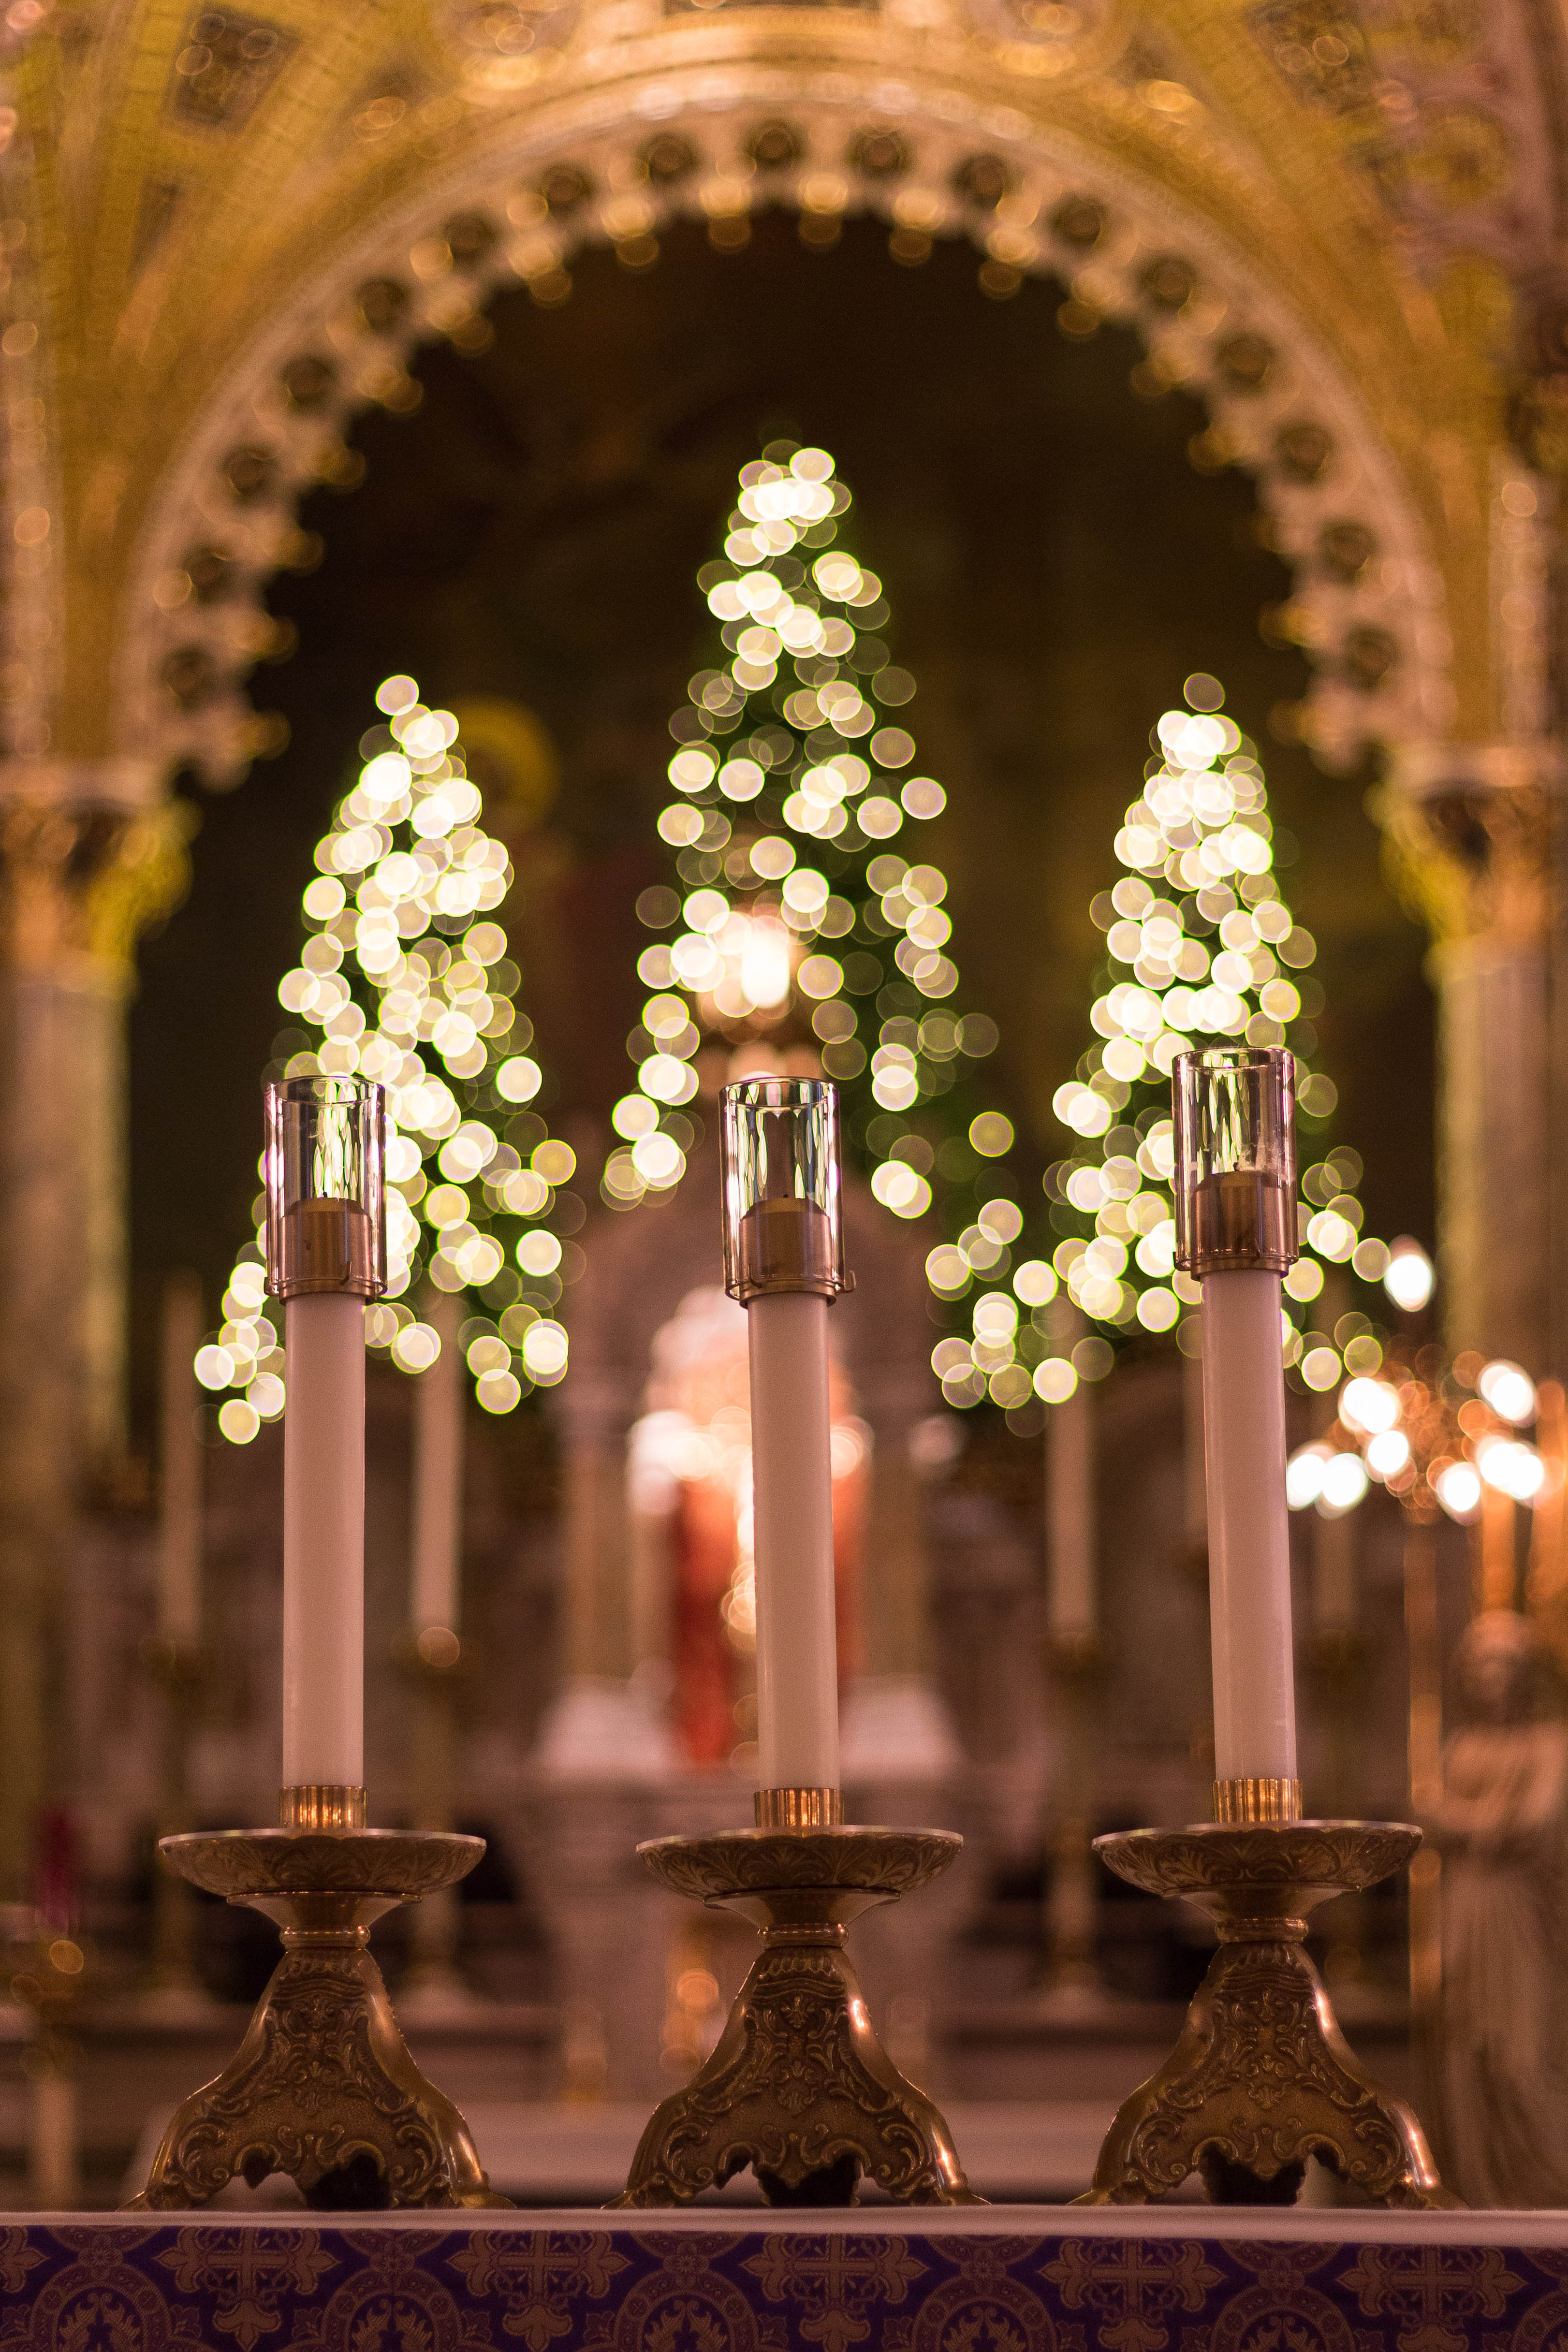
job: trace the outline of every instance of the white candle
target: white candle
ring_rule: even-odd
[[[1081,1643],[1092,1638],[1096,1631],[1097,1601],[1093,1405],[1090,1391],[1081,1383],[1069,1398],[1047,1409],[1047,1624],[1052,1638],[1065,1644]]]
[[[822,1080],[770,1077],[742,1081],[722,1089],[721,1115],[726,1286],[748,1309],[754,1519],[753,1549],[759,1728],[759,1822],[838,1817],[839,1748],[827,1307],[850,1282],[843,1268],[837,1090]],[[818,1791],[809,1806],[768,1792]]]
[[[759,1780],[762,1788],[837,1789],[839,1756],[826,1298],[797,1291],[755,1296],[748,1308],[753,1482]]]
[[[432,1306],[428,1318],[442,1342],[439,1355],[416,1381],[413,1477],[413,1554],[410,1618],[415,1634],[432,1629],[458,1630],[459,1611],[464,1441],[463,1364],[458,1346],[459,1310],[456,1299],[443,1293]]]
[[[364,1306],[385,1287],[384,1099],[380,1087],[357,1078],[321,1076],[267,1087],[268,1287],[286,1302],[282,1738],[283,1821],[289,1826],[353,1825],[363,1809]],[[300,1799],[290,1792],[321,1788],[355,1792],[353,1798]]]
[[[1293,1780],[1297,1773],[1279,1277],[1268,1270],[1214,1273],[1203,1278],[1205,1413],[1216,1779],[1276,1778]]]
[[[202,1486],[201,1449],[195,1425],[198,1394],[193,1362],[201,1339],[201,1292],[194,1274],[171,1275],[164,1289],[162,1341],[161,1482],[157,1557],[158,1631],[163,1642],[174,1648],[194,1648],[201,1635]]]
[[[1203,1392],[1203,1327],[1201,1311],[1188,1316],[1182,1326],[1184,1343],[1182,1353],[1184,1533],[1190,1559],[1200,1562],[1206,1544],[1207,1531]]]
[[[283,1785],[288,1789],[317,1784],[358,1788],[363,1782],[364,1307],[359,1296],[325,1293],[291,1297],[286,1306],[287,1395],[285,1415],[283,1618]]]

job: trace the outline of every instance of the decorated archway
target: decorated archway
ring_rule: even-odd
[[[1445,740],[1469,710],[1484,728],[1490,680],[1476,659],[1489,561],[1468,562],[1506,520],[1510,571],[1528,565],[1538,502],[1518,462],[1500,464],[1459,543],[1434,507],[1429,454],[1404,449],[1331,330],[1191,202],[1116,169],[1055,128],[926,82],[893,91],[865,71],[823,98],[775,68],[634,85],[611,129],[564,104],[344,244],[289,293],[216,385],[162,476],[127,564],[115,636],[114,748],[154,765],[193,761],[217,782],[234,781],[268,738],[243,694],[246,673],[274,635],[259,601],[269,575],[300,554],[296,505],[323,478],[353,485],[357,464],[343,438],[357,411],[375,401],[395,411],[418,400],[406,362],[433,336],[482,348],[486,301],[520,278],[546,309],[569,297],[571,257],[586,241],[610,242],[637,269],[656,263],[659,231],[676,215],[705,217],[719,243],[742,243],[753,207],[795,206],[806,237],[830,244],[847,210],[885,217],[895,240],[967,236],[978,248],[985,288],[1003,299],[1027,271],[1062,279],[1070,332],[1111,317],[1138,330],[1155,377],[1199,394],[1208,408],[1211,459],[1251,470],[1296,586],[1286,621],[1315,665],[1307,730],[1324,758],[1352,760],[1366,742],[1414,746]],[[1541,651],[1521,613],[1500,642],[1497,691],[1521,716]]]
[[[504,0],[407,0],[374,22],[293,0],[258,15],[151,0],[89,22],[73,10],[8,33],[11,97],[0,117],[5,443],[3,826],[5,1060],[18,1150],[0,1183],[0,1402],[14,1434],[1,1574],[19,1632],[5,1756],[38,1750],[31,1633],[86,1452],[112,1454],[120,1346],[120,1025],[138,926],[178,888],[180,853],[165,788],[180,762],[235,783],[270,736],[245,695],[249,666],[276,644],[261,592],[301,547],[296,501],[309,482],[354,476],[343,432],[363,403],[415,400],[408,355],[432,335],[482,341],[486,299],[509,278],[555,303],[584,240],[608,240],[629,268],[652,265],[666,220],[702,215],[716,244],[738,244],[756,206],[788,205],[824,247],[847,211],[878,214],[905,260],[933,236],[969,236],[998,299],[1030,271],[1060,277],[1068,333],[1116,317],[1138,327],[1152,372],[1204,397],[1208,457],[1249,467],[1297,583],[1284,622],[1314,661],[1307,731],[1328,761],[1374,743],[1391,754],[1388,834],[1443,942],[1450,1308],[1458,1335],[1544,1368],[1568,1286],[1568,1204],[1552,1197],[1545,1153],[1558,1084],[1549,1012],[1554,764],[1546,698],[1548,482],[1562,452],[1564,200],[1550,172],[1563,42],[1513,0],[1438,37],[1416,16],[1369,29],[1355,10],[1219,12],[1183,0],[1135,13],[1118,0],[889,0],[881,8],[593,0],[540,13]],[[34,1354],[39,1328],[63,1335],[46,1381]]]

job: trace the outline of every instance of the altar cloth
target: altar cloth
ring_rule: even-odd
[[[38,2216],[0,2221],[0,2352],[1563,2352],[1568,2346],[1568,2213],[1384,2214],[1316,2210],[1240,2213],[1190,2207],[1129,2212],[1035,2207],[910,2213],[796,2211],[718,2224],[714,2211],[610,2216],[593,2210],[469,2216]]]

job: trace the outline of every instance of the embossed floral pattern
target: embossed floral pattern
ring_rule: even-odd
[[[846,1828],[799,1832],[734,1831],[700,1838],[671,1838],[647,1842],[637,1850],[647,1869],[671,1892],[712,1902],[752,1891],[840,1886],[860,1888],[891,1898],[911,1892],[946,1869],[961,1850],[963,1839],[952,1832]]]

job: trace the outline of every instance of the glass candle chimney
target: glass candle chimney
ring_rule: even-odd
[[[725,1286],[742,1305],[760,1296],[804,1292],[831,1298],[853,1286],[844,1270],[837,1089],[824,1080],[765,1077],[727,1086],[721,1093]]]
[[[348,1076],[317,1076],[270,1084],[266,1088],[267,1288],[272,1296],[286,1298],[335,1293],[373,1299],[384,1291],[386,1277],[384,1180],[384,1090],[377,1084]]]
[[[1235,1271],[1287,1272],[1298,1255],[1294,1056],[1283,1048],[1227,1047],[1183,1053],[1173,1063],[1174,1089],[1176,1265],[1194,1277]]]

